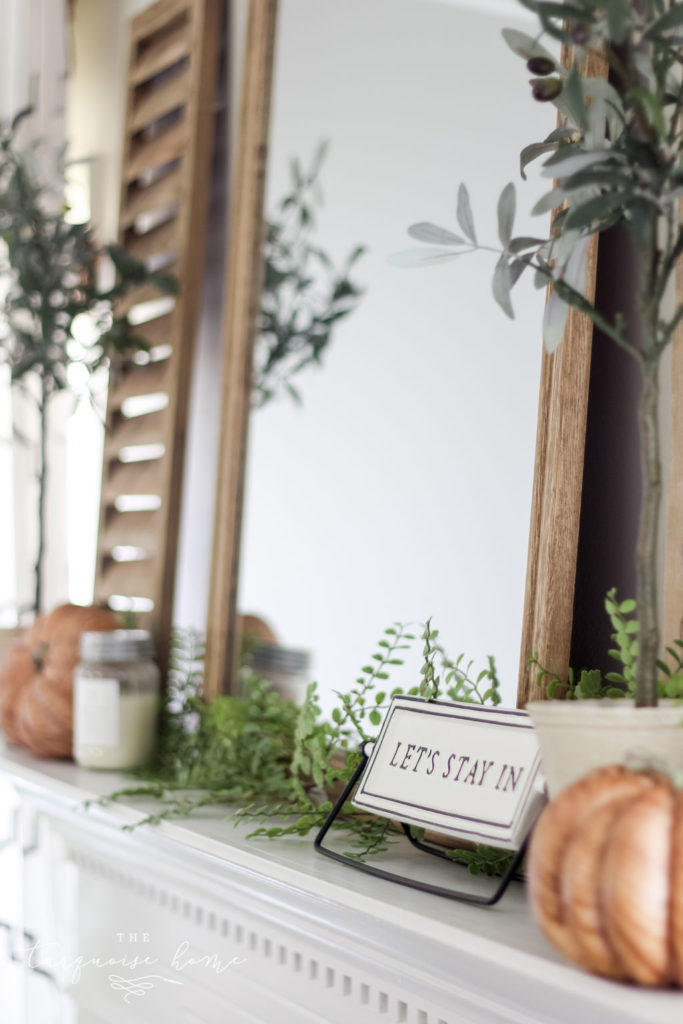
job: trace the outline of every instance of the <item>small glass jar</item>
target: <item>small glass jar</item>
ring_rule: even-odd
[[[273,689],[286,699],[292,700],[299,704],[303,704],[309,679],[307,674],[309,669],[310,657],[307,651],[284,648],[274,644],[260,644],[254,650],[251,656],[250,663],[254,672],[271,683]]]
[[[74,726],[73,757],[78,764],[87,768],[122,770],[141,766],[150,760],[154,750],[160,701],[160,672],[154,660],[154,647],[151,633],[141,630],[83,632],[80,641],[80,661],[74,672]]]

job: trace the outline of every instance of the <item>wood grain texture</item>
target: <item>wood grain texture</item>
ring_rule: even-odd
[[[562,343],[552,356],[544,352],[542,362],[535,464],[518,690],[518,706],[522,707],[530,700],[543,698],[544,692],[535,685],[535,673],[527,664],[531,654],[537,655],[541,663],[561,676],[566,674],[569,663],[578,544],[593,326],[589,318],[571,309]],[[587,256],[587,299],[594,300],[597,272],[598,235],[590,240]],[[590,76],[606,76],[606,65],[602,58],[591,54],[583,72]]]
[[[125,183],[130,183],[174,160],[180,159],[188,150],[191,143],[191,127],[185,119],[181,119],[169,129],[151,140],[143,139],[134,139],[128,150],[128,158],[125,163],[123,175]]]
[[[172,616],[189,393],[202,280],[223,0],[160,0],[132,21],[122,164],[119,240],[139,258],[150,259],[173,253],[173,262],[166,269],[178,277],[179,291],[172,309],[139,326],[136,331],[151,344],[165,346],[165,358],[142,366],[132,361],[111,377],[108,401],[95,598],[105,602],[115,595],[151,598],[155,609],[140,620],[155,631],[161,669],[165,671]],[[125,399],[161,392],[167,396],[165,409],[127,418],[120,412]],[[155,494],[162,500],[157,510],[117,512],[117,496]],[[163,444],[161,458],[129,463],[118,458],[123,447],[145,444]],[[120,311],[161,296],[157,289],[144,285],[121,302]],[[116,561],[111,552],[125,544],[147,552],[143,561]],[[164,222],[141,234],[138,218],[164,210]]]
[[[244,473],[251,392],[253,349],[260,305],[263,265],[264,192],[277,7],[277,0],[250,0],[235,177],[231,206],[223,349],[224,355],[221,425],[212,570],[207,627],[207,649],[204,678],[204,695],[210,699],[233,688],[236,656],[236,604],[244,483]]]
[[[111,390],[110,397],[110,409],[119,409],[127,398],[161,392],[167,392],[169,386],[170,370],[168,358],[157,362],[151,362],[147,365],[135,366],[127,372],[123,373]]]
[[[120,223],[122,229],[131,227],[139,215],[153,213],[175,206],[181,200],[182,177],[178,170],[158,178],[156,182],[144,188],[133,185],[128,189],[128,194],[122,208]]]
[[[156,555],[159,551],[160,523],[162,516],[161,511],[129,512],[118,512],[114,507],[109,507],[99,539],[102,557],[109,557],[111,551],[118,545],[140,546],[149,553]]]
[[[163,443],[162,439],[167,431],[167,410],[146,414],[125,419],[117,416],[109,416],[107,422],[107,428],[104,445],[105,459],[116,460],[121,449],[125,447]]]
[[[139,13],[131,22],[131,41],[136,45],[141,41],[145,41],[145,50],[154,46],[160,35],[164,40],[171,35],[176,23],[186,19],[193,5],[194,0],[160,0]],[[146,42],[154,35],[157,39]]]
[[[170,220],[141,234],[131,234],[126,240],[126,247],[128,252],[137,259],[144,260],[162,254],[177,253],[179,244],[178,224],[175,216]]]
[[[186,105],[189,84],[187,67],[184,67],[168,79],[163,86],[140,90],[141,94],[133,112],[130,126],[133,131],[140,131],[154,121]]]
[[[668,643],[675,638],[683,638],[683,324],[676,333],[671,354],[671,391],[670,454],[668,472],[667,514],[662,635],[663,642]],[[683,261],[679,261],[676,271],[675,295],[677,306],[683,302]]]
[[[134,306],[159,299],[159,290],[153,285],[148,284],[137,287],[130,292],[121,301],[117,308],[120,313],[129,312]],[[169,274],[178,275],[178,266],[174,263],[164,268],[164,272]],[[150,328],[145,322],[144,326],[145,332],[146,339]],[[142,332],[142,326],[139,331]]]
[[[180,16],[169,24],[163,33],[158,33],[153,40],[144,50],[131,73],[131,80],[134,85],[148,80],[189,55],[191,48],[191,41],[186,29],[186,17]]]

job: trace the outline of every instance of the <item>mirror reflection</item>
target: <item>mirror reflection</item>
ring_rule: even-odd
[[[327,148],[314,174],[305,242],[325,255],[309,261],[304,333],[315,301],[323,319],[330,294],[327,262],[355,289],[338,310],[323,348],[297,372],[297,355],[282,361],[274,394],[254,403],[250,424],[238,608],[264,618],[282,647],[310,655],[295,662],[308,680],[317,679],[327,707],[335,690],[347,690],[387,625],[431,619],[451,657],[464,652],[484,668],[487,654],[495,656],[505,704],[516,700],[534,457],[544,294],[523,278],[514,291],[515,320],[509,321],[492,299],[491,280],[496,254],[476,253],[413,270],[394,265],[390,257],[414,244],[405,232],[410,224],[427,220],[455,230],[457,185],[467,182],[479,241],[497,247],[496,201],[507,181],[520,183],[516,233],[540,234],[548,223],[527,213],[546,188],[536,181],[519,182],[518,158],[521,147],[553,129],[555,113],[550,105],[534,104],[519,63],[500,37],[502,27],[528,28],[515,5],[450,3],[429,0],[281,0],[276,49],[266,207],[267,221],[283,224],[282,202],[310,170],[323,142]],[[296,289],[281,294],[280,325],[297,305]],[[257,378],[274,337],[257,345]],[[395,678],[405,686],[418,660]]]

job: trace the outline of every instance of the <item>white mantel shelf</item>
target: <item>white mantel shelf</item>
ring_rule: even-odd
[[[651,992],[596,979],[570,966],[547,944],[529,915],[523,887],[516,882],[495,908],[480,908],[426,894],[366,875],[316,854],[309,839],[246,840],[247,827],[235,828],[221,807],[184,819],[122,832],[122,825],[137,823],[155,804],[142,801],[84,808],[85,802],[108,794],[131,782],[119,774],[86,771],[68,762],[42,761],[14,748],[0,750],[0,773],[36,813],[49,817],[69,843],[79,864],[93,871],[99,855],[111,866],[126,865],[127,879],[136,871],[152,872],[159,881],[184,878],[194,895],[185,905],[185,919],[212,920],[225,902],[247,927],[223,925],[223,936],[230,933],[230,950],[245,959],[236,998],[247,1000],[241,989],[261,978],[261,988],[277,990],[277,958],[300,976],[282,997],[289,1009],[280,1019],[284,1024],[406,1021],[410,1024],[502,1024],[574,1024],[577,1020],[608,1024],[682,1024],[683,994],[671,991]],[[328,1011],[304,994],[298,1007],[291,992],[306,993],[314,981],[320,987],[319,966],[335,995]],[[429,859],[408,848],[392,854],[391,870],[398,862],[407,873]],[[253,1014],[245,1010],[235,1023],[269,1020],[267,1009]],[[444,885],[443,871],[461,873],[461,868],[434,864],[435,877]],[[223,984],[237,985],[235,973],[221,979]],[[214,1020],[195,1011],[194,1021]],[[134,1015],[130,1021],[158,1020]],[[248,981],[250,961],[256,977]]]

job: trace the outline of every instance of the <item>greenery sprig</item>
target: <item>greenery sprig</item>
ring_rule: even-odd
[[[315,241],[317,212],[321,204],[320,170],[328,149],[327,142],[318,147],[308,170],[304,170],[296,158],[291,163],[291,188],[280,201],[274,214],[267,220],[264,250],[264,280],[261,300],[260,327],[255,348],[253,386],[253,404],[259,408],[284,391],[298,403],[300,396],[291,379],[309,365],[320,365],[331,340],[335,326],[355,309],[364,291],[351,278],[353,268],[365,251],[363,244],[355,246],[341,266],[336,267],[327,252]]]
[[[561,697],[570,700],[634,697],[635,692],[640,623],[635,617],[636,601],[632,599],[618,601],[615,587],[606,595],[605,606],[614,631],[610,636],[615,646],[609,649],[608,654],[619,666],[618,670],[604,673],[599,669],[583,669],[577,673],[571,667],[566,678],[541,665],[536,655],[528,663],[536,667],[536,685],[545,687],[546,696],[550,699]],[[667,659],[658,657],[657,664],[661,674],[657,681],[658,695],[663,698],[683,699],[683,640],[675,639],[666,649]]]
[[[76,362],[92,373],[114,355],[123,356],[149,347],[130,324],[127,313],[115,305],[133,288],[148,283],[167,293],[177,293],[177,279],[171,274],[153,271],[118,244],[100,245],[91,223],[72,223],[59,183],[63,183],[64,170],[55,159],[55,186],[40,179],[35,149],[21,149],[15,140],[18,128],[31,111],[25,110],[15,117],[11,125],[0,130],[0,236],[4,244],[0,272],[8,285],[0,309],[0,359],[9,365],[13,383],[24,379],[28,373],[39,373],[48,396],[69,387],[67,369]],[[94,334],[89,345],[77,344],[73,328],[78,318],[89,319]],[[113,265],[117,277],[111,286],[101,286],[99,270],[107,257]]]
[[[403,693],[435,699],[441,696],[479,704],[500,701],[494,659],[476,676],[462,654],[452,662],[438,642],[438,632],[428,620],[419,635],[423,642],[422,681],[407,690],[388,686],[391,670],[404,664],[403,654],[418,640],[418,634],[399,623],[387,628],[349,692],[337,692],[337,703],[328,719],[323,715],[317,683],[311,683],[301,708],[270,690],[268,683],[243,666],[241,684],[244,697],[220,696],[210,704],[201,699],[203,637],[194,631],[176,631],[172,642],[168,691],[161,714],[157,752],[152,763],[135,773],[141,782],[113,793],[104,801],[147,797],[159,802],[159,808],[138,823],[155,824],[170,818],[183,817],[202,807],[230,803],[235,824],[244,821],[256,824],[249,837],[306,836],[320,828],[359,762],[359,743],[370,740],[392,698]],[[333,826],[348,836],[349,855],[360,859],[385,851],[402,833],[393,821],[361,814],[347,801]]]
[[[43,181],[38,171],[35,150],[18,147],[15,133],[31,110],[20,111],[9,126],[0,128],[0,280],[3,284],[0,305],[0,361],[9,367],[12,387],[21,389],[36,408],[39,428],[38,449],[37,552],[35,557],[33,612],[42,611],[42,575],[45,546],[45,504],[47,488],[47,430],[48,408],[55,395],[70,388],[69,368],[79,366],[88,379],[102,366],[147,349],[148,345],[131,324],[120,300],[133,289],[149,282],[161,293],[177,293],[177,280],[170,274],[152,270],[118,244],[100,245],[90,223],[72,223],[63,196],[63,167],[56,162],[54,177],[57,185]],[[109,260],[116,272],[113,285],[103,286],[101,268]],[[33,380],[36,387],[26,387]]]

